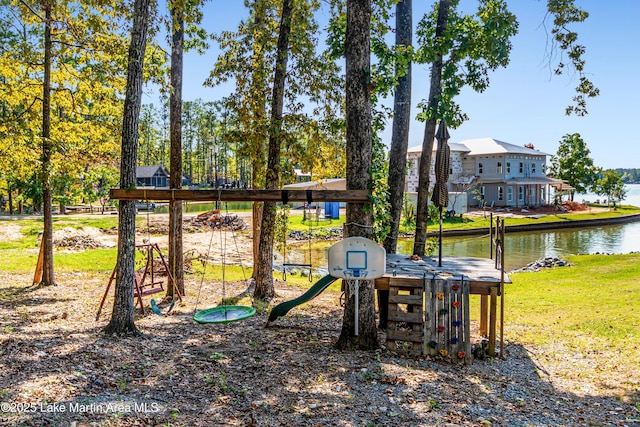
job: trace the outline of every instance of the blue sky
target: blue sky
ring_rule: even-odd
[[[537,0],[511,0],[508,5],[520,22],[519,34],[514,38],[511,62],[507,68],[492,72],[490,88],[479,94],[469,90],[462,93],[457,100],[470,119],[457,129],[450,129],[451,142],[459,142],[466,139],[489,137],[518,145],[532,143],[538,149],[549,154],[556,154],[561,139],[565,134],[579,133],[587,144],[596,165],[605,168],[640,168],[640,138],[635,128],[636,121],[640,122],[640,83],[637,78],[640,66],[640,0],[618,0],[610,2],[599,0],[577,0],[577,4],[590,13],[589,19],[575,27],[579,34],[579,41],[586,46],[586,72],[600,90],[600,96],[587,102],[588,115],[583,117],[565,116],[564,111],[573,96],[578,77],[567,75],[554,77],[546,64],[547,34],[542,25],[547,1]],[[213,44],[205,57],[190,52],[185,56],[183,93],[185,101],[200,98],[206,101],[216,100],[231,93],[229,87],[206,88],[201,84],[208,75],[218,53],[217,46]],[[204,27],[210,32],[236,29],[239,21],[247,16],[242,1],[213,0],[206,5]],[[428,95],[428,68],[414,64],[412,104],[416,105]],[[411,125],[409,146],[421,144],[425,125],[414,120]],[[414,0],[414,26],[424,12],[423,2]],[[471,0],[462,0],[463,7],[476,4]],[[390,131],[383,136],[386,143],[390,142]],[[153,102],[150,98],[142,102]]]

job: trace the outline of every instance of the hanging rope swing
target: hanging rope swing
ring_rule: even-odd
[[[283,250],[283,257],[284,263],[282,264],[283,268],[283,273],[282,277],[283,281],[286,281],[287,272],[287,268],[299,268],[308,270],[308,276],[309,282],[313,282],[312,258],[312,234],[313,236],[312,218],[308,217],[308,233],[307,237],[308,249],[308,263],[293,263],[287,262],[287,252],[286,235]],[[306,191],[307,201],[307,205],[311,210],[311,205],[313,201],[311,189]],[[282,192],[282,201],[284,205],[288,205],[288,192],[284,189]],[[305,214],[306,216],[306,209]]]
[[[209,218],[208,223],[212,230],[210,241],[205,261],[203,267],[202,277],[195,308],[193,318],[198,323],[204,324],[211,323],[228,323],[245,319],[253,316],[256,312],[255,308],[248,306],[230,305],[226,305],[226,233],[222,230],[225,223],[224,218],[217,222],[213,216]],[[216,226],[218,226],[220,230],[221,262],[222,276],[222,298],[221,305],[203,310],[197,311],[197,308],[209,258]],[[233,237],[237,247],[237,242],[235,238],[235,232],[232,228]],[[225,211],[228,215],[227,203],[225,201]]]

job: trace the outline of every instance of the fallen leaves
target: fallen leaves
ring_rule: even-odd
[[[475,361],[473,365],[462,367],[424,358],[404,358],[382,349],[372,352],[338,352],[333,346],[340,332],[343,312],[338,305],[339,294],[324,293],[314,300],[312,308],[294,310],[265,330],[266,312],[229,325],[198,325],[192,319],[198,277],[188,276],[186,303],[168,317],[151,315],[136,320],[145,338],[112,338],[101,334],[109,309],[99,323],[92,321],[109,273],[103,276],[59,275],[59,286],[23,292],[16,288],[14,277],[0,275],[0,295],[11,295],[11,299],[1,300],[0,373],[0,401],[5,402],[50,402],[68,406],[74,402],[94,403],[116,401],[156,403],[158,412],[91,414],[0,413],[0,424],[61,425],[99,423],[124,426],[153,425],[227,426],[330,425],[553,425],[619,424],[638,417],[632,392],[623,399],[598,384],[610,382],[624,372],[603,369],[584,378],[558,375],[571,370],[576,359],[568,357],[551,358],[545,348],[526,349],[517,343],[509,343],[507,360]],[[215,306],[222,297],[219,284],[203,284],[199,306]],[[279,286],[280,301],[298,296],[304,290]],[[241,292],[246,283],[229,283],[228,293]],[[580,360],[601,357],[600,353],[582,355]],[[639,383],[626,378],[630,390]],[[579,393],[590,385],[591,394]],[[547,374],[539,377],[540,365]]]

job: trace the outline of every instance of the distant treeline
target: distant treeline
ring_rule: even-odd
[[[614,170],[622,177],[622,181],[626,184],[636,184],[640,183],[640,168],[625,169],[623,168],[619,168]]]

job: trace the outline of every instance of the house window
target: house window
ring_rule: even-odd
[[[507,201],[509,202],[513,202],[513,188],[512,186],[508,186],[507,189]]]
[[[540,199],[541,201],[545,201],[546,200],[545,195],[545,188],[541,188],[540,193]]]
[[[497,189],[498,195],[498,199],[499,201],[503,201],[504,199],[504,193],[503,188],[502,186],[498,186]]]
[[[522,186],[518,186],[518,200],[519,202],[523,202],[524,200],[524,187]]]
[[[506,162],[506,172],[507,174],[511,174],[511,162]]]
[[[525,163],[521,162],[519,164],[519,173],[522,174],[523,174],[524,170],[524,164]]]
[[[546,166],[547,165],[543,164],[541,166],[541,172],[544,174],[546,170]]]
[[[409,173],[410,176],[414,176],[416,173],[417,167],[415,163],[411,160],[409,160],[407,166]]]
[[[483,173],[483,163],[478,163],[478,173],[481,174]]]
[[[485,186],[481,186],[480,189],[480,200],[483,201],[485,200],[485,195],[486,191]]]
[[[497,162],[497,172],[498,174],[502,174],[503,172],[502,162]]]
[[[533,163],[531,165],[531,173],[534,174],[536,173],[536,165],[537,164]]]

